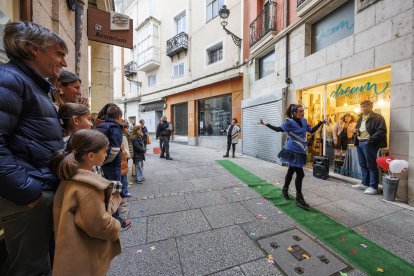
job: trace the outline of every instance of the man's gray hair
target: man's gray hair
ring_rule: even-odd
[[[59,35],[40,25],[32,22],[11,22],[6,25],[4,32],[4,47],[7,55],[10,59],[19,60],[33,60],[33,56],[30,50],[27,46],[27,44],[31,44],[38,49],[42,50],[46,47],[55,45],[57,44],[63,48],[67,54],[68,49],[66,43]]]

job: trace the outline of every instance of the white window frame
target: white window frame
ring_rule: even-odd
[[[146,86],[151,87],[155,87],[156,85],[156,74],[150,74],[152,75],[148,75],[147,77],[148,85]],[[152,77],[153,79],[153,83],[149,80],[151,80]]]
[[[173,64],[172,65],[172,77],[173,79],[177,79],[185,76],[186,74],[186,62],[184,61],[179,61],[181,62],[177,62]],[[179,65],[183,64],[183,74],[181,75],[177,75],[176,77],[175,72],[175,67],[177,66],[181,66]],[[179,71],[178,72],[179,74]]]
[[[205,68],[207,68],[211,66],[214,66],[223,62],[224,62],[225,58],[225,50],[224,52],[225,46],[225,40],[223,39],[224,40],[219,40],[214,42],[214,43],[209,44],[205,49],[204,47],[205,59],[205,63],[204,61]],[[209,64],[209,59],[208,54],[209,50],[217,46],[219,44],[223,45],[222,46],[222,58],[216,62]]]
[[[187,12],[188,11],[184,10],[174,17],[174,28],[175,34],[179,34],[179,33],[183,32],[187,33]],[[181,24],[181,25],[185,25],[180,27],[182,28],[179,28],[179,20],[183,18],[184,16],[184,19]]]
[[[224,0],[205,0],[204,10],[205,20],[206,23],[210,22],[212,20],[219,15],[218,12],[221,8],[223,6],[220,6],[220,1],[222,1],[222,5],[225,5],[226,3],[226,1]],[[215,16],[213,13],[213,7],[212,3],[214,2],[217,1],[219,6],[218,7],[217,13]],[[208,6],[211,5],[211,14],[212,14],[211,18],[208,19],[207,14]]]

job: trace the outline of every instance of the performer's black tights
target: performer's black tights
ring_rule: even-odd
[[[285,177],[285,183],[283,188],[287,190],[288,189],[294,173],[296,172],[296,177],[295,181],[296,193],[302,195],[302,181],[305,175],[303,169],[304,168],[290,167],[289,166],[287,173]]]

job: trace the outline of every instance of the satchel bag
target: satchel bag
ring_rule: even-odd
[[[151,144],[150,138],[148,134],[146,136],[146,142],[147,146],[149,144]]]

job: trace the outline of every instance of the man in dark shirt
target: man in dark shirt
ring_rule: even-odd
[[[170,137],[172,133],[173,129],[171,123],[167,122],[167,118],[164,114],[164,116],[162,116],[161,120],[157,127],[156,134],[156,139],[160,141],[160,147],[161,151],[160,158],[164,158],[167,160],[172,160],[169,153],[169,145]]]

